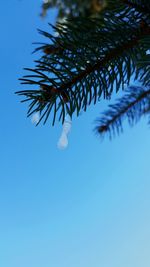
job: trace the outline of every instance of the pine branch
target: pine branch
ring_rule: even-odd
[[[74,86],[74,84],[78,82],[95,71],[98,71],[103,69],[108,62],[114,61],[116,58],[122,56],[123,53],[126,52],[131,49],[138,45],[140,40],[144,37],[148,35],[149,37],[150,33],[150,27],[146,25],[141,25],[139,33],[137,33],[135,37],[133,35],[133,37],[130,41],[126,42],[115,48],[110,50],[105,56],[104,58],[97,61],[95,65],[89,66],[83,71],[67,83],[62,85],[61,87],[56,90],[60,91],[60,90],[64,91],[73,86]]]
[[[139,79],[146,86],[146,78],[148,77],[147,85],[149,83],[148,68],[150,67],[145,65],[145,56],[150,44],[150,27],[149,14],[150,12],[148,4],[150,1],[140,0],[115,0],[117,1],[108,0],[106,8],[95,19],[85,17],[70,19],[62,24],[58,22],[56,26],[52,26],[58,36],[54,36],[49,33],[42,31],[39,32],[48,39],[48,43],[42,45],[34,50],[42,52],[40,59],[35,61],[35,69],[26,68],[29,74],[20,79],[22,84],[34,86],[34,90],[26,90],[17,92],[16,94],[27,97],[21,102],[30,101],[28,115],[29,116],[38,110],[41,115],[40,122],[43,118],[45,123],[52,112],[53,116],[53,126],[56,119],[56,115],[59,116],[59,120],[63,121],[67,112],[71,117],[76,111],[77,117],[81,109],[85,111],[90,104],[99,101],[102,97],[109,98],[116,87],[116,93],[120,88],[124,89],[124,84],[129,85],[132,74],[136,74],[136,79]]]
[[[150,27],[145,23],[140,24],[139,23],[130,24],[123,22],[117,18],[108,23],[103,21],[82,19],[82,22],[86,20],[86,31],[84,36],[78,31],[79,23],[82,33],[82,26],[80,21],[76,24],[69,24],[67,28],[62,26],[58,28],[59,33],[61,36],[61,47],[63,47],[63,51],[58,50],[58,52],[43,57],[38,61],[35,69],[26,69],[34,73],[31,75],[27,75],[23,78],[21,80],[23,84],[39,85],[41,89],[36,91],[29,90],[17,92],[19,93],[17,94],[26,96],[28,100],[32,100],[31,106],[34,107],[37,105],[37,109],[30,109],[29,115],[36,111],[42,111],[46,106],[46,102],[51,109],[54,107],[54,113],[60,109],[60,115],[59,119],[63,121],[66,111],[72,116],[72,115],[76,109],[78,115],[81,109],[86,110],[88,105],[90,105],[93,100],[95,102],[100,98],[103,92],[105,98],[111,96],[115,84],[117,92],[121,86],[124,87],[124,83],[129,84],[131,76],[135,70],[135,64],[139,57],[141,58],[145,54],[145,50],[143,50],[140,41],[150,35]],[[57,38],[52,37],[55,43],[55,50],[60,44],[60,38],[56,37]],[[51,38],[51,37],[48,33],[42,32],[46,37]],[[99,27],[100,23],[103,23],[103,27]],[[49,77],[48,73],[51,73],[52,78]],[[83,23],[83,28],[85,32],[85,27]],[[115,24],[119,23],[119,27]],[[115,28],[117,26],[117,33]]]
[[[113,135],[118,134],[123,131],[122,124],[123,120],[127,117],[130,126],[132,126],[136,123],[137,123],[139,119],[150,111],[150,89],[146,90],[141,87],[133,86],[132,86],[128,88],[126,95],[119,99],[116,104],[110,105],[109,104],[109,109],[105,112],[103,114],[102,118],[98,119],[97,122],[98,125],[95,130],[101,136],[103,136],[108,133],[110,138]]]

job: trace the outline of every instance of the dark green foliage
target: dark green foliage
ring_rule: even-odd
[[[145,115],[149,114],[150,110],[150,89],[145,90],[143,87],[131,86],[133,87],[129,87],[127,91],[125,96],[121,98],[113,105],[109,105],[109,109],[105,112],[103,114],[101,118],[97,120],[98,127],[97,125],[96,129],[96,133],[97,132],[102,136],[107,133],[108,133],[110,138],[113,135],[118,134],[123,131],[122,124],[123,120],[127,117],[130,126],[132,126],[139,121],[140,118],[144,115]]]
[[[34,51],[41,51],[41,55],[39,59],[35,61],[35,69],[25,69],[30,73],[20,79],[22,84],[31,85],[35,90],[28,89],[17,93],[26,97],[25,101],[30,101],[28,113],[29,116],[36,111],[40,111],[41,117],[40,122],[42,119],[46,122],[50,114],[52,114],[52,125],[57,118],[63,122],[66,113],[70,114],[71,118],[75,112],[78,117],[80,110],[86,111],[88,106],[92,103],[95,103],[103,98],[110,99],[113,92],[118,92],[119,89],[124,89],[124,85],[130,85],[131,76],[135,74],[135,79],[140,81],[143,86],[149,86],[150,82],[150,70],[149,61],[150,57],[147,53],[150,47],[150,0],[132,1],[127,0],[117,1],[108,0],[106,7],[95,18],[82,16],[77,18],[70,18],[64,23],[59,23],[55,26],[51,25],[56,33],[55,35],[39,30],[42,35],[48,39],[47,43],[43,44]],[[136,87],[135,91],[131,91],[131,96],[129,87],[128,94],[114,106],[112,106],[113,112],[109,111],[103,114],[106,116],[99,121],[98,132],[103,133],[118,127],[118,132],[121,128],[122,116],[127,115],[131,123],[131,116],[134,122],[137,118],[137,113],[139,116],[146,112],[141,107],[141,114],[138,110],[138,106],[143,107],[143,102],[139,103],[139,97],[143,90]],[[144,99],[140,100],[149,102],[149,96],[144,94]],[[133,104],[136,99],[137,96],[137,103]],[[137,107],[137,112],[133,112]]]
[[[141,76],[141,80],[144,86],[149,86],[150,84],[150,54],[148,54],[144,56],[138,63],[138,69],[137,76],[140,72]],[[148,37],[148,42],[150,42],[150,40]],[[149,46],[150,48],[150,43]]]
[[[85,16],[83,17],[91,16],[100,12],[105,6],[106,1],[104,0],[45,0],[47,1],[43,1],[42,10],[41,16],[45,16],[48,10],[55,7],[56,8],[58,9],[58,20],[60,20],[67,17],[74,17]]]

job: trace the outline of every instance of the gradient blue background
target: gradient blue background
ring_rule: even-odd
[[[132,129],[125,127],[125,133],[111,142],[106,139],[103,143],[91,132],[94,126],[93,121],[103,109],[106,104],[100,103],[94,107],[89,108],[89,111],[73,121],[72,131],[69,137],[69,146],[67,150],[63,151],[58,150],[56,145],[62,128],[58,123],[53,129],[49,123],[45,126],[34,127],[26,116],[27,105],[18,103],[20,99],[13,92],[23,89],[17,79],[24,74],[23,67],[32,67],[35,55],[31,55],[33,48],[32,41],[43,41],[42,37],[38,35],[36,28],[48,29],[47,22],[55,22],[56,10],[51,11],[46,19],[42,20],[39,16],[41,1],[29,0],[10,0],[1,2],[0,21],[1,34],[0,49],[1,54],[0,61],[0,84],[1,88],[0,121],[1,126],[0,135],[0,267],[7,267],[136,267],[150,267],[150,261],[150,146],[150,131],[145,119]]]

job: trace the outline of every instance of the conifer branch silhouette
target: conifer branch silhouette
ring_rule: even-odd
[[[136,80],[141,82],[141,88],[149,86],[150,77],[149,64],[149,55],[146,54],[150,47],[150,1],[140,0],[115,0],[117,1],[108,0],[101,12],[94,17],[89,16],[73,17],[69,17],[65,22],[56,24],[56,26],[50,25],[56,33],[55,35],[39,30],[40,34],[47,38],[48,42],[43,44],[35,49],[35,52],[41,52],[40,58],[35,61],[35,68],[26,68],[29,74],[20,79],[22,84],[34,86],[34,89],[29,89],[17,92],[17,94],[26,97],[22,102],[30,101],[28,115],[29,116],[35,112],[40,112],[41,115],[39,123],[43,120],[44,124],[52,113],[52,124],[54,125],[57,117],[63,123],[66,113],[72,117],[76,112],[77,117],[83,109],[85,112],[91,103],[95,104],[103,98],[110,99],[113,92],[124,88],[125,84],[131,89],[130,83],[133,74]],[[118,120],[119,113],[124,114],[133,106],[138,108],[139,99],[141,91],[137,88],[137,104],[136,101],[136,94],[131,90],[131,102],[126,101],[126,105],[122,106],[120,101],[120,109],[117,110],[113,117],[111,112],[111,121],[108,114],[108,121],[105,119],[106,124],[98,125],[97,130],[99,134],[111,129],[108,125],[114,125]],[[143,99],[149,98],[147,93]],[[130,98],[129,92],[128,97]]]

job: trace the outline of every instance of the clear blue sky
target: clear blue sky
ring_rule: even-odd
[[[116,138],[111,142],[107,139],[102,143],[92,132],[94,120],[103,109],[105,105],[101,103],[89,109],[89,111],[73,121],[72,131],[69,137],[69,146],[67,150],[63,151],[58,150],[56,145],[62,128],[58,123],[53,129],[49,123],[45,126],[34,127],[26,116],[27,106],[19,103],[19,98],[14,95],[15,91],[23,89],[17,80],[25,73],[21,68],[33,66],[32,60],[36,56],[31,54],[33,48],[32,41],[43,41],[35,29],[39,28],[48,30],[47,23],[55,20],[56,11],[51,11],[45,21],[39,17],[41,1],[29,0],[9,0],[1,2],[1,13],[0,17],[1,33],[0,49],[1,53],[0,62],[0,82],[1,90],[0,121],[1,125],[0,136],[0,258],[0,267],[145,267],[150,267],[150,163],[150,131],[145,119],[132,129],[126,127],[124,135]]]

